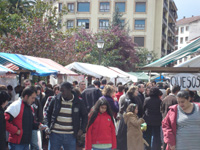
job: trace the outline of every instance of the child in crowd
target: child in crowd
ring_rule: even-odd
[[[112,112],[109,104],[107,100],[103,97],[101,97],[96,103],[88,123],[86,137],[85,146],[85,150],[97,150],[101,149],[101,150],[105,149],[107,150],[116,149],[116,138],[114,122]]]
[[[138,108],[136,104],[131,103],[127,108],[126,113],[124,115],[124,120],[127,125],[127,144],[128,150],[144,150],[144,144],[146,144],[148,145],[144,139],[143,138],[143,134],[141,130],[141,124],[145,122],[144,119],[140,118],[139,119],[137,115],[138,111]]]
[[[7,105],[10,98],[10,97],[7,92],[3,91],[0,91],[0,149],[2,150],[6,150],[6,123],[4,113],[4,109],[6,105]]]

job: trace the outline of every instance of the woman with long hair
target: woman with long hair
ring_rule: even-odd
[[[94,150],[99,150],[99,149],[103,150],[107,150],[116,149],[116,138],[114,122],[112,112],[109,104],[107,100],[103,97],[101,97],[96,103],[89,119],[88,125],[87,128],[85,146],[85,150],[89,150],[93,149]]]

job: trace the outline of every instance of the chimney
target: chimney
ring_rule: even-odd
[[[191,16],[194,17],[194,15]]]
[[[185,19],[185,16],[183,16],[183,19]]]

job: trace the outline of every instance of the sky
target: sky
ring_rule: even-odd
[[[174,0],[175,3],[178,9],[177,14],[178,12],[178,19],[176,20],[179,20],[183,18],[185,16],[186,18],[191,17],[192,17],[192,15],[196,16],[200,16],[200,0]]]

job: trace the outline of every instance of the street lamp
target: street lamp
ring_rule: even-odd
[[[150,63],[152,58],[152,57],[151,53],[148,53],[147,55],[147,59],[148,63]]]
[[[98,39],[100,40],[97,40],[97,46],[99,50],[99,66],[101,62],[101,49],[103,49],[104,45],[104,41],[102,39]]]

